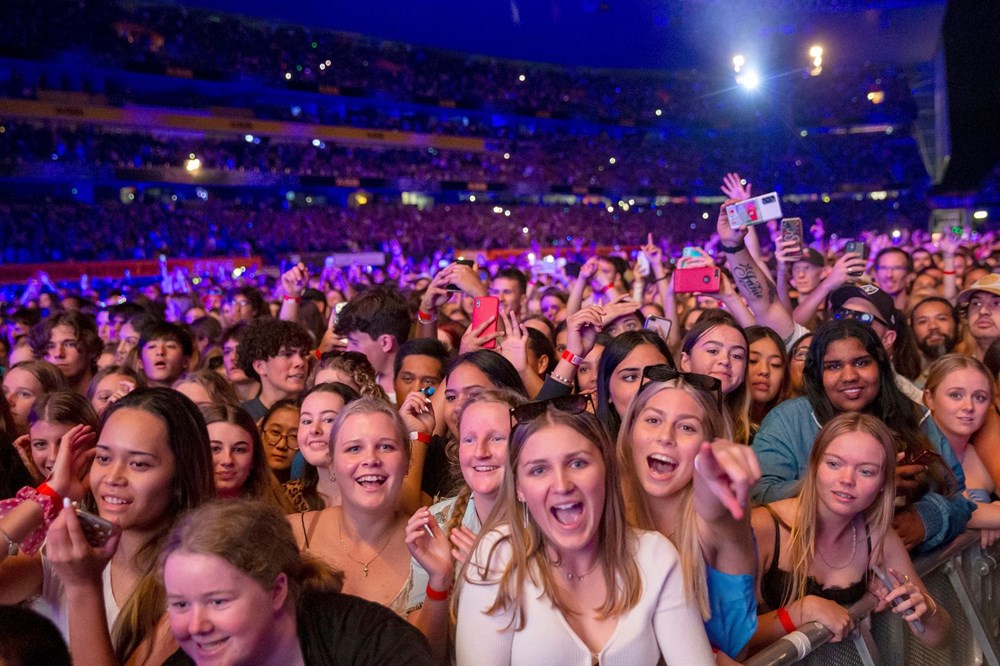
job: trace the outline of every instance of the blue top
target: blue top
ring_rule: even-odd
[[[751,446],[758,457],[762,475],[752,491],[752,501],[756,504],[769,503],[795,495],[798,491],[799,482],[804,476],[814,440],[821,427],[807,398],[801,397],[780,403],[764,418]],[[976,505],[962,496],[965,486],[965,478],[961,465],[946,438],[933,421],[925,410],[919,427],[951,470],[958,484],[951,495],[944,496],[936,492],[929,492],[911,505],[921,519],[925,529],[925,539],[914,552],[925,552],[949,542],[964,531]]]
[[[703,623],[711,645],[733,658],[743,649],[755,632],[758,624],[754,574],[729,574],[721,572],[706,564],[707,589],[711,618]]]

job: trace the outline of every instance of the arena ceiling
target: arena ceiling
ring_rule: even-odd
[[[816,43],[824,46],[826,62],[832,66],[869,61],[902,64],[929,61],[940,45],[940,32],[946,4],[945,0],[890,0],[863,2],[856,0],[543,0],[333,0],[321,3],[311,0],[184,0],[181,4],[255,16],[266,19],[329,28],[429,46],[514,59],[593,67],[660,69],[728,68],[734,54],[741,53],[752,59],[762,71],[778,72],[804,66],[807,48]]]

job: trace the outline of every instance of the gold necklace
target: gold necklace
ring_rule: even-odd
[[[858,532],[857,534],[856,520],[852,519],[852,527],[853,535],[852,550],[848,559],[842,564],[838,565],[834,565],[829,562],[823,554],[822,549],[817,548],[816,551],[828,568],[835,570],[843,569],[850,565],[854,560],[856,552]]]
[[[395,531],[395,527],[390,531],[384,543],[371,559],[366,562],[354,558],[349,552],[343,539],[342,533],[343,519],[341,514],[338,526],[338,535],[341,547],[344,553],[349,559],[358,564],[362,565],[362,570],[364,577],[367,577],[369,572],[369,565],[380,556],[387,546],[392,536]]]
[[[581,581],[595,570],[601,564],[600,558],[598,558],[594,565],[586,572],[579,574],[575,574],[571,572],[566,572],[565,575],[568,581],[572,582],[573,580]],[[562,562],[555,564],[555,568],[561,568]]]

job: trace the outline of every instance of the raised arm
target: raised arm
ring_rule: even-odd
[[[823,305],[830,293],[847,283],[851,277],[850,272],[863,272],[867,264],[858,253],[845,253],[834,265],[828,274],[811,293],[801,298],[794,312],[794,320],[804,327]]]

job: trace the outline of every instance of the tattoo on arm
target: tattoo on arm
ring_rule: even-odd
[[[763,286],[757,277],[751,264],[742,263],[736,264],[733,268],[733,275],[739,285],[749,294],[755,299],[761,299],[764,295],[764,290]]]

